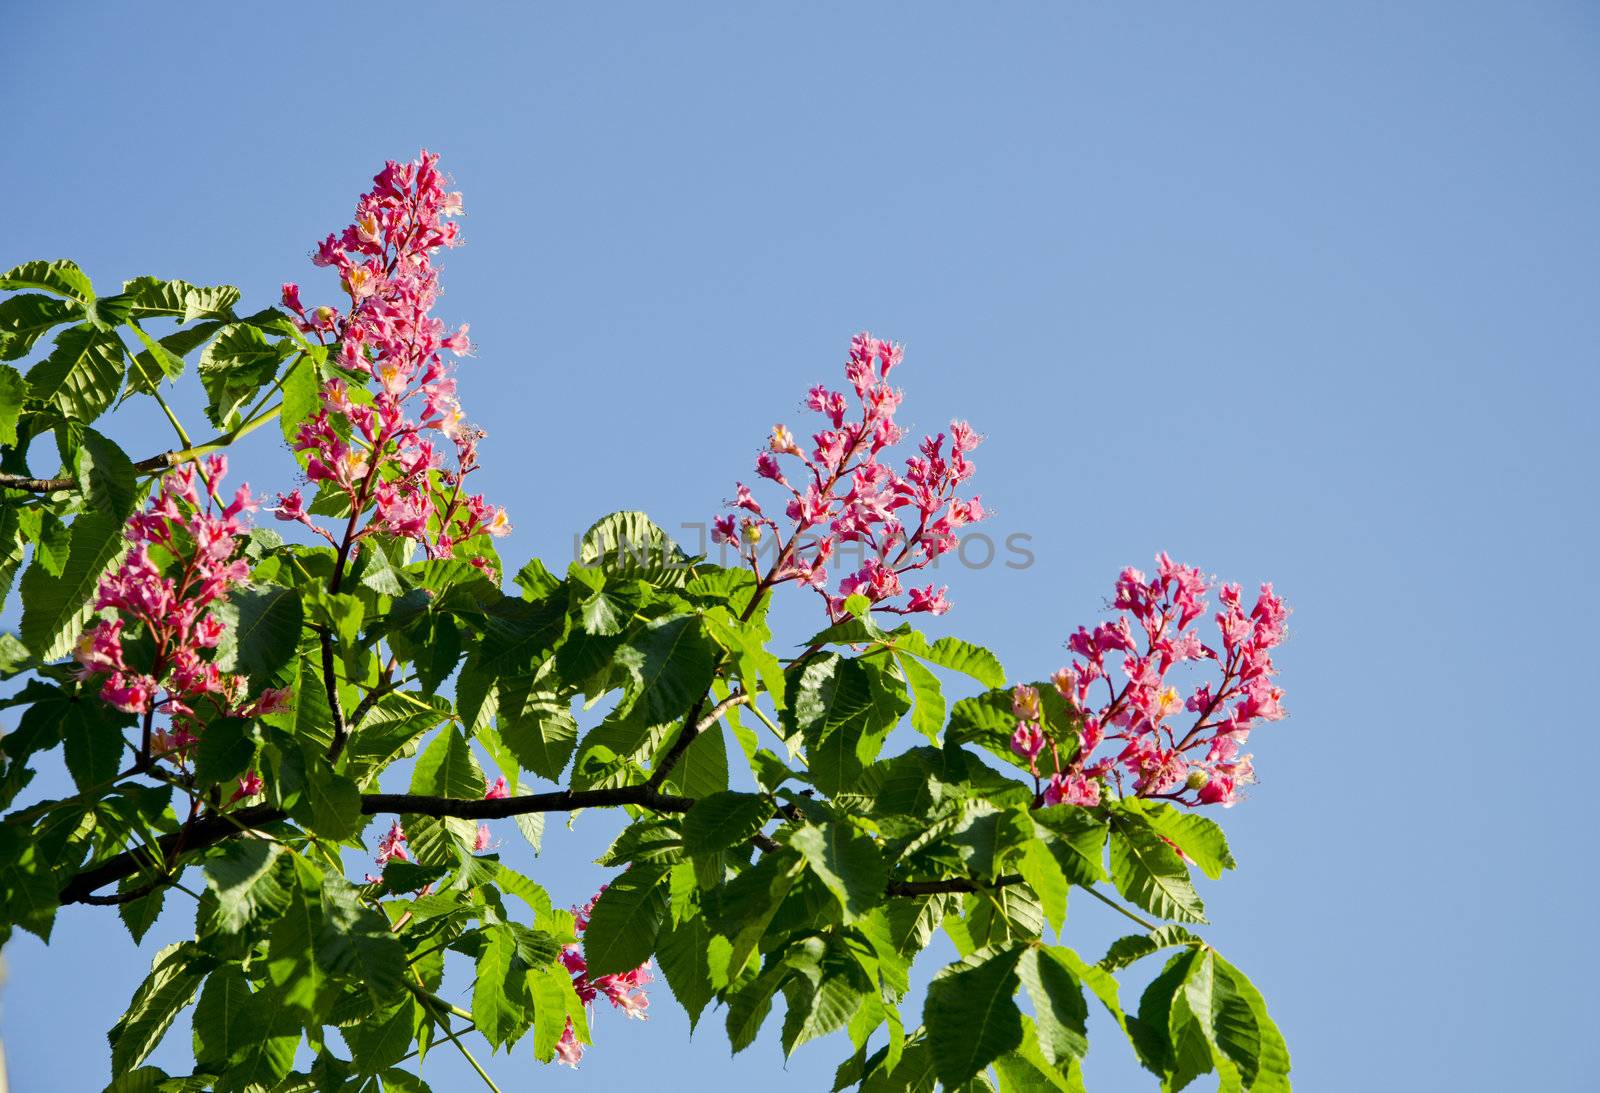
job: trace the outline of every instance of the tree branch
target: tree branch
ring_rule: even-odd
[[[731,695],[714,706],[711,711],[698,721],[693,721],[699,706],[691,712],[683,730],[668,752],[663,757],[646,784],[653,789],[658,788],[698,736],[717,722],[732,708],[752,702],[752,693],[744,691]]]
[[[281,411],[281,403],[242,423],[238,428],[221,434],[205,442],[183,450],[169,450],[135,462],[133,466],[136,473],[147,474],[163,472],[229,446],[266,422],[278,416]],[[0,474],[0,488],[13,489],[37,493],[49,493],[78,488],[78,479],[71,474],[49,479],[40,479],[14,474]]]
[[[950,878],[927,881],[890,881],[885,889],[890,897],[913,897],[940,894],[971,893],[1022,883],[1023,879],[1020,875],[1009,874],[1000,876],[991,882],[984,882],[968,878]]]
[[[690,798],[660,793],[646,784],[601,789],[569,790],[496,799],[462,799],[410,794],[367,794],[362,797],[363,815],[398,813],[438,817],[494,819],[533,813],[568,811],[583,808],[634,805],[665,813],[685,813],[696,803]],[[285,811],[265,804],[223,813],[210,813],[177,832],[160,837],[151,848],[125,852],[77,875],[58,893],[61,904],[103,902],[103,897],[92,896],[97,889],[150,869],[152,851],[162,863],[179,851],[199,851],[251,830],[288,819]]]
[[[695,803],[694,799],[661,793],[646,784],[588,790],[566,790],[493,799],[461,799],[411,794],[367,794],[362,796],[362,812],[368,815],[394,813],[476,819],[498,819],[533,813],[568,811],[584,808],[636,805],[660,812],[680,813],[688,811]]]

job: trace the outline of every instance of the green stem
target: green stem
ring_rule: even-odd
[[[1082,890],[1093,896],[1108,906],[1142,926],[1147,931],[1152,932],[1160,928],[1155,924],[1145,919],[1119,904],[1094,888],[1082,886]]]
[[[437,996],[418,987],[410,988],[425,1007],[433,1011],[436,1021],[438,1016],[437,1010],[441,1009],[472,1022],[472,1015],[469,1011],[454,1005]],[[489,1089],[496,1093],[503,1093],[494,1081],[459,1038],[451,1038],[451,1042],[473,1068]],[[440,1021],[438,1023],[448,1028],[448,1022]]]

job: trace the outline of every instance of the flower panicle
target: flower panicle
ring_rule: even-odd
[[[1055,740],[1046,729],[1038,689],[1022,684],[1013,690],[1013,711],[1018,720],[1010,748],[1033,772],[1043,804],[1097,805],[1109,785],[1136,796],[1171,800],[1187,806],[1236,803],[1255,778],[1252,754],[1242,751],[1255,726],[1286,717],[1271,651],[1285,639],[1288,608],[1271,584],[1263,584],[1248,613],[1238,584],[1217,588],[1221,609],[1214,617],[1219,637],[1215,645],[1205,644],[1195,627],[1208,609],[1209,582],[1196,568],[1177,564],[1162,552],[1153,578],[1129,566],[1117,578],[1112,606],[1120,615],[1091,629],[1079,626],[1066,643],[1076,658],[1053,674],[1051,683],[1068,708],[1076,738]],[[1175,667],[1188,662],[1211,664],[1220,674],[1183,693],[1168,677]],[[1042,782],[1037,759],[1047,747],[1056,759],[1054,772]]]

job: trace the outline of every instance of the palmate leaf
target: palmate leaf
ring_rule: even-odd
[[[584,937],[584,953],[592,977],[629,971],[643,963],[654,952],[658,932],[667,909],[667,890],[661,882],[665,874],[662,866],[636,865],[621,875],[600,894]]]
[[[1171,947],[1200,945],[1202,941],[1180,925],[1166,925],[1148,933],[1125,936],[1112,943],[1104,957],[1098,962],[1100,967],[1109,972],[1114,972],[1131,965],[1144,957]]]
[[[83,303],[94,301],[94,292],[90,280],[74,262],[62,259],[53,261],[36,260],[23,263],[0,275],[0,290],[18,290],[31,289],[44,291]]]
[[[847,922],[855,921],[884,900],[886,871],[882,856],[873,840],[864,833],[845,823],[830,822],[820,826],[804,825],[790,835],[790,845],[800,852],[808,868],[837,899]]]
[[[1156,833],[1174,844],[1211,879],[1219,879],[1223,871],[1237,867],[1222,830],[1212,819],[1193,811],[1180,810],[1165,802],[1147,802],[1134,800],[1123,803],[1137,810]]]
[[[542,691],[530,680],[502,681],[499,703],[499,737],[523,769],[556,782],[573,758],[573,750],[578,744],[578,719],[574,719],[571,704],[548,691]]]
[[[207,977],[193,1016],[194,1057],[200,1067],[220,1072],[225,1069],[232,1054],[260,1033],[251,1020],[250,1006],[251,992],[249,984],[238,965],[229,964],[217,969]]]
[[[942,970],[929,985],[923,1016],[934,1067],[941,1082],[951,1089],[974,1077],[1001,1055],[1016,1048],[1022,1041],[1022,1017],[1014,999],[1018,986],[1017,966],[1024,950],[1018,945],[980,952]]]
[[[136,991],[125,1012],[108,1034],[112,1050],[112,1069],[114,1074],[126,1073],[139,1066],[160,1041],[180,1011],[188,1005],[205,976],[216,962],[204,954],[194,942],[180,942],[163,948],[154,959],[151,972]]]
[[[664,926],[658,938],[657,955],[659,964],[673,995],[688,1015],[692,1032],[705,1008],[712,1000],[715,994],[711,979],[708,950],[712,935],[703,918],[696,916],[678,924]]]
[[[121,296],[125,301],[126,314],[131,318],[166,316],[174,317],[184,324],[199,319],[215,319],[232,320],[233,308],[240,298],[240,290],[232,286],[197,286],[183,280],[164,280],[149,276],[141,276],[125,282]]]
[[[276,868],[283,849],[279,844],[259,839],[242,839],[226,842],[212,852],[204,866],[208,888],[216,895],[218,903],[215,922],[224,932],[237,932],[258,918],[274,916],[289,903],[289,894],[281,882]]]
[[[0,360],[13,360],[25,356],[41,336],[56,326],[82,318],[85,309],[78,302],[44,295],[30,293],[11,297],[0,303]]]
[[[616,660],[632,674],[638,703],[652,721],[659,722],[679,717],[704,695],[710,684],[720,658],[720,650],[708,636],[698,615],[676,614],[654,620],[617,650]]]
[[[58,335],[51,353],[27,372],[32,396],[62,415],[86,423],[91,422],[109,407],[121,387],[124,370],[125,350],[116,336],[86,323],[69,328]]]
[[[65,654],[77,639],[92,611],[90,602],[102,574],[120,558],[126,547],[122,516],[109,512],[90,512],[79,516],[71,525],[68,561],[59,577],[52,577],[40,566],[30,566],[21,583],[23,613],[20,629],[23,642],[39,660],[53,660]]]
[[[495,1047],[517,1039],[531,1022],[525,970],[515,966],[518,940],[508,925],[501,924],[484,929],[485,942],[478,956],[472,1004],[473,1023]]]
[[[718,792],[699,799],[683,821],[683,847],[690,854],[703,854],[739,845],[760,830],[773,815],[773,805],[767,798],[754,794],[731,792]]]
[[[390,930],[388,922],[383,916],[362,904],[354,887],[341,876],[328,875],[320,892],[324,918],[315,946],[316,960],[331,974],[350,978],[363,987],[375,1004],[384,1005],[404,988],[407,965],[405,948]]]
[[[1203,905],[1193,887],[1187,867],[1173,849],[1135,812],[1113,813],[1110,838],[1110,857],[1112,878],[1119,892],[1136,905],[1161,917],[1189,923],[1206,923]]]
[[[1044,946],[1033,946],[1025,951],[1018,965],[1018,972],[1033,1004],[1038,1042],[1044,1058],[1057,1067],[1066,1065],[1070,1059],[1082,1058],[1088,1050],[1087,1029],[1088,1010],[1077,975],[1057,954],[1057,950]]]
[[[276,585],[243,587],[230,593],[227,603],[217,609],[228,625],[217,651],[217,661],[224,671],[247,673],[255,686],[260,687],[289,662],[297,651],[302,620],[301,599],[295,590]]]
[[[1176,1045],[1190,1042],[1195,1028],[1211,1050],[1211,1061],[1222,1079],[1221,1088],[1268,1093],[1288,1093],[1290,1060],[1283,1037],[1268,1015],[1261,995],[1243,974],[1209,948],[1196,949],[1188,960],[1180,991],[1174,998],[1169,1013],[1169,1034]]]
[[[659,587],[680,587],[688,578],[690,560],[671,538],[642,512],[620,511],[604,517],[589,528],[581,539],[578,562],[582,566],[599,568],[608,574],[641,579]]]
[[[26,379],[14,368],[8,365],[0,365],[0,446],[11,447],[18,443],[17,424],[31,388]]]
[[[276,376],[278,366],[291,354],[292,346],[285,341],[271,342],[256,325],[242,322],[226,324],[202,353],[198,363],[201,380],[209,399],[206,410],[207,418],[219,429],[227,428],[231,419],[241,406]]]
[[[895,640],[896,650],[919,657],[928,662],[967,675],[990,689],[1003,687],[1007,681],[1005,670],[996,656],[987,649],[952,637],[943,637],[931,643],[919,632],[912,631]]]

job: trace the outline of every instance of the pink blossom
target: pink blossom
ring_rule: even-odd
[[[653,980],[649,960],[630,971],[589,979],[587,962],[581,944],[565,946],[559,958],[572,976],[574,991],[586,1007],[602,996],[629,1018],[645,1019],[649,1003],[644,988]],[[582,1057],[585,1048],[577,1040],[570,1018],[556,1047],[559,1062],[575,1068]],[[581,940],[586,933],[599,893],[582,907],[573,908],[576,933]]]
[[[262,779],[255,770],[250,770],[244,777],[239,779],[237,788],[230,798],[230,803],[242,799],[256,796],[262,792],[264,787]]]
[[[1057,691],[1082,717],[1070,765],[1053,777],[1040,798],[1048,803],[1092,804],[1099,800],[1102,782],[1111,780],[1119,793],[1170,799],[1186,805],[1235,803],[1243,787],[1255,781],[1251,757],[1239,753],[1254,726],[1286,717],[1270,650],[1284,638],[1288,608],[1267,584],[1249,614],[1245,613],[1238,584],[1218,586],[1220,653],[1204,643],[1193,627],[1205,613],[1208,582],[1197,568],[1180,565],[1162,552],[1155,578],[1129,566],[1116,579],[1113,605],[1121,614],[1090,629],[1080,626],[1068,636],[1067,647],[1077,659],[1051,676]],[[1175,673],[1183,665],[1202,666],[1220,676],[1178,686]],[[1026,687],[1013,691],[1013,709],[1025,723],[1034,721]],[[1012,748],[1034,746],[1020,726]],[[1113,757],[1095,757],[1096,750],[1108,742],[1118,749]],[[1187,727],[1173,723],[1188,714]],[[1098,706],[1090,695],[1104,695]],[[1056,747],[1046,734],[1045,746]]]
[[[1031,767],[1046,743],[1046,738],[1042,730],[1035,724],[1025,721],[1019,721],[1011,738],[1010,748],[1018,757],[1027,761]]]
[[[409,861],[409,854],[404,845],[408,840],[398,820],[394,820],[387,834],[380,840],[376,857],[377,865],[382,866],[392,860]]]
[[[354,540],[377,533],[418,541],[430,557],[446,557],[477,536],[502,537],[512,529],[505,512],[460,489],[462,480],[478,468],[477,446],[484,433],[466,423],[443,352],[459,357],[472,352],[466,324],[451,332],[431,313],[440,293],[435,254],[460,242],[453,217],[460,212],[460,194],[444,190],[436,156],[425,152],[410,164],[389,163],[375,178],[373,188],[358,200],[353,224],[320,244],[313,262],[337,269],[351,303],[344,312],[319,307],[301,327],[336,341],[342,368],[372,377],[372,404],[352,402],[342,379],[329,380],[321,389],[319,411],[300,425],[294,447],[305,455],[307,479],[339,489],[357,512],[373,511],[365,526],[352,525]],[[281,519],[311,524],[297,492],[284,497],[276,512]],[[441,448],[454,448],[453,466],[438,457]]]
[[[952,423],[949,451],[944,433],[924,438],[917,455],[906,459],[904,474],[895,472],[882,453],[902,440],[905,432],[893,421],[904,395],[887,382],[890,371],[904,359],[901,347],[864,333],[852,338],[844,372],[854,396],[855,412],[848,395],[819,384],[809,390],[805,406],[824,419],[807,455],[786,425],[778,424],[756,464],[757,477],[781,487],[783,512],[792,527],[783,528],[762,513],[776,506],[763,506],[742,482],[732,505],[758,517],[736,538],[732,521],[720,517],[713,526],[712,541],[738,546],[743,559],[758,573],[761,589],[794,580],[819,592],[834,620],[842,618],[850,595],[863,595],[878,612],[944,614],[950,607],[944,588],[909,586],[905,576],[958,547],[956,530],[988,515],[978,497],[959,496],[956,489],[974,473],[968,454],[981,440],[964,421]],[[830,589],[825,565],[836,543],[860,544],[865,562]],[[768,530],[776,537],[774,560],[764,570],[756,549]],[[779,456],[800,461],[800,473],[792,478],[783,471]]]
[[[509,790],[506,778],[502,774],[491,784],[487,785],[484,798],[488,800],[499,799],[506,799],[509,795]]]

